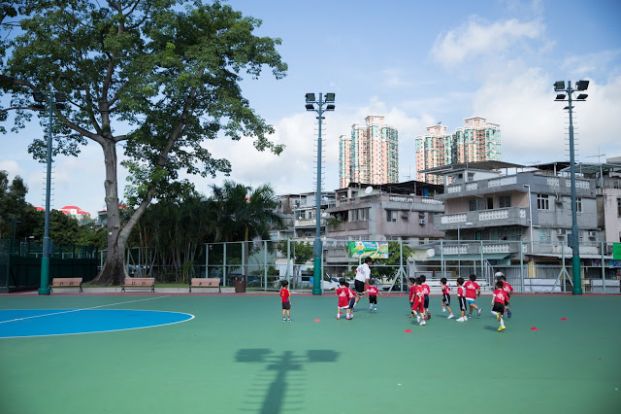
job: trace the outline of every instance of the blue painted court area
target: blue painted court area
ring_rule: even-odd
[[[7,338],[94,333],[148,328],[174,324],[192,320],[194,315],[178,312],[143,310],[77,309],[16,309],[14,310],[0,310],[0,338]]]

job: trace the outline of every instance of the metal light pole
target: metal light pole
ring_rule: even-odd
[[[529,214],[529,230],[530,246],[530,250],[531,258],[534,254],[534,249],[533,228],[532,206],[531,186],[528,184],[524,184],[524,188],[528,188],[528,192]]]
[[[43,247],[41,267],[39,295],[50,295],[49,282],[49,256],[50,250],[49,227],[51,188],[51,175],[52,153],[53,124],[54,106],[54,92],[50,84],[47,97],[48,113],[48,128],[46,140],[46,192],[45,201],[44,224]]]
[[[322,127],[323,113],[326,111],[334,111],[335,93],[326,93],[324,98],[323,93],[319,93],[319,99],[316,99],[315,93],[305,93],[306,103],[305,107],[307,111],[312,111],[317,113],[318,127],[316,187],[315,201],[316,205],[316,229],[313,250],[313,287],[312,291],[313,295],[321,295],[322,265],[321,219],[321,203],[322,189],[321,182],[322,160]]]
[[[579,231],[577,221],[576,184],[575,173],[575,158],[574,139],[573,116],[573,101],[585,101],[588,96],[586,93],[579,93],[575,100],[572,96],[574,92],[586,91],[589,84],[589,80],[581,80],[575,83],[577,88],[573,89],[571,81],[568,81],[566,86],[564,81],[558,81],[554,83],[554,90],[558,93],[554,101],[561,101],[568,102],[568,106],[562,109],[567,109],[569,114],[569,138],[570,160],[571,201],[572,223],[571,245],[572,251],[572,261],[573,295],[582,295],[580,267],[579,240]]]

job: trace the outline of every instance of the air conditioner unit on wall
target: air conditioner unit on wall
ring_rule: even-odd
[[[420,225],[424,225],[426,224],[426,220],[424,219],[419,219],[419,223]]]

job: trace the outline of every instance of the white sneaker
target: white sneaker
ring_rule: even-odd
[[[417,319],[417,323],[419,323],[420,325],[421,320],[420,316],[417,316],[416,319]]]
[[[458,322],[463,322],[467,320],[463,317],[461,317],[455,320]]]
[[[444,308],[442,308],[442,311],[444,314],[447,310]]]
[[[337,320],[341,319],[341,315],[339,314],[337,314],[336,318]]]
[[[482,311],[483,310],[479,308],[477,311],[477,315],[480,316],[481,316]]]
[[[451,319],[455,317],[454,316],[452,313],[448,315],[447,319]]]
[[[425,326],[426,324],[427,323],[423,320],[422,320],[419,325],[421,326]]]

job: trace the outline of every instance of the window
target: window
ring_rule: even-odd
[[[397,211],[393,210],[386,210],[386,218],[387,222],[396,222],[397,220]]]
[[[469,211],[476,211],[477,209],[477,201],[476,199],[472,199],[470,200],[469,201]]]
[[[537,194],[537,209],[540,210],[548,210],[550,209],[549,202],[549,195],[545,194]]]
[[[493,201],[493,197],[488,197],[487,200],[487,209],[490,210],[494,208]]]
[[[508,196],[500,196],[499,199],[499,208],[507,208],[511,207],[511,197],[510,195]]]
[[[368,221],[368,212],[366,208],[362,208],[360,209],[354,209],[350,210],[349,216],[350,218],[349,222]]]
[[[621,217],[621,198],[617,198],[617,211],[618,217]]]
[[[581,213],[582,211],[582,198],[576,198],[576,212]]]

